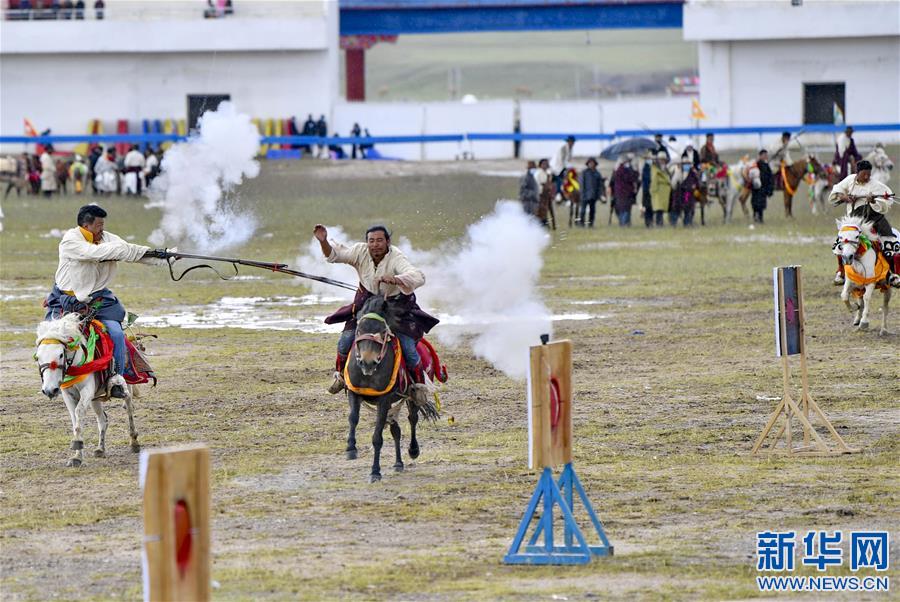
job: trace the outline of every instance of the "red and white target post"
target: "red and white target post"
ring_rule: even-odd
[[[140,460],[140,482],[143,492],[144,518],[144,532],[142,554],[143,586],[144,600],[153,602],[184,601],[204,602],[210,600],[210,502],[209,481],[210,469],[209,450],[205,445],[198,444],[143,451]]]
[[[530,347],[530,362],[528,386],[529,468],[543,470],[509,551],[504,558],[505,564],[582,564],[590,562],[594,556],[613,555],[613,549],[572,465],[572,342],[567,340],[548,343],[543,336],[544,345]],[[590,545],[574,517],[573,512],[576,499],[580,500],[599,539],[599,545]],[[563,528],[562,541],[554,540],[554,515],[557,510]],[[558,482],[553,479],[553,468],[560,465],[564,467]],[[527,544],[523,544],[533,522],[535,527]],[[539,505],[542,512],[537,516]]]

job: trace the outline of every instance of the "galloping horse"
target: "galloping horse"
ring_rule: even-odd
[[[797,191],[799,185],[803,180],[808,170],[812,169],[814,173],[825,172],[824,168],[813,155],[807,155],[803,160],[794,162],[789,166],[782,164],[780,168],[784,188],[783,192],[784,200],[785,216],[789,218],[793,218],[792,211],[792,201]]]
[[[879,237],[872,227],[871,222],[865,222],[862,218],[849,216],[837,221],[839,240],[833,252],[842,258],[845,274],[845,281],[841,294],[841,298],[850,312],[855,314],[853,325],[864,331],[869,327],[869,315],[873,293],[876,287],[883,293],[882,320],[881,335],[888,334],[887,325],[888,308],[892,292],[887,280],[889,272],[887,262],[878,249]],[[850,300],[851,294],[856,300],[856,308],[852,305]]]
[[[72,420],[73,436],[71,447],[73,454],[66,464],[71,467],[81,466],[83,459],[83,437],[82,430],[88,403],[92,406],[97,418],[99,437],[98,447],[94,451],[94,457],[104,457],[106,452],[105,442],[108,419],[101,402],[108,398],[101,381],[102,371],[96,371],[77,377],[69,383],[64,382],[64,378],[73,366],[80,366],[89,360],[89,340],[83,331],[90,325],[82,323],[80,314],[69,313],[56,320],[41,322],[37,328],[36,351],[34,357],[37,362],[42,383],[42,392],[51,400],[61,393]],[[132,388],[128,385],[124,402],[128,417],[131,451],[136,453],[140,451],[137,432],[134,423],[132,403]]]
[[[426,419],[434,421],[439,417],[439,408],[432,403],[417,405],[411,396],[405,394],[408,384],[398,341],[393,333],[393,319],[388,302],[382,295],[375,295],[367,300],[357,315],[356,337],[344,368],[344,377],[347,387],[350,407],[348,440],[346,449],[347,459],[357,459],[356,432],[362,402],[376,411],[375,429],[372,440],[374,453],[370,482],[381,481],[380,456],[383,440],[383,429],[387,423],[395,443],[396,461],[393,468],[398,472],[404,469],[400,448],[401,431],[397,418],[405,400],[411,429],[411,438],[408,450],[410,458],[416,459],[421,451],[415,434],[420,413]],[[442,382],[446,381],[446,372],[430,345],[424,339],[416,346],[422,358],[425,371],[429,378],[437,377]]]

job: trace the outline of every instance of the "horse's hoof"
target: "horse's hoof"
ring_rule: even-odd
[[[82,460],[81,460],[77,458],[72,458],[67,461],[66,466],[69,467],[80,467],[82,464]]]
[[[394,468],[395,472],[403,472],[405,468],[403,462],[399,462],[395,464],[393,468]]]
[[[138,442],[133,442],[130,446],[130,451],[134,453],[139,453],[141,450],[141,446]]]
[[[414,446],[410,446],[408,450],[408,455],[409,453],[410,458],[414,459],[418,458],[420,454],[420,450],[418,445]]]
[[[886,329],[883,328],[879,330],[879,336],[890,336],[892,333]]]
[[[380,481],[381,481],[382,478],[380,474],[372,474],[370,477],[370,483],[374,483]]]
[[[358,455],[358,454],[357,450],[353,449],[355,450],[347,450],[346,453],[346,458],[349,460],[353,460],[357,459]]]
[[[869,326],[869,323],[863,322],[858,325],[858,330],[863,331],[864,331],[868,330]]]
[[[98,458],[102,458],[106,456],[105,451],[106,450],[101,449],[97,448],[99,449],[95,449],[93,453],[94,457]]]

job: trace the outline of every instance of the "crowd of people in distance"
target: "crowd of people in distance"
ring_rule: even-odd
[[[4,19],[9,20],[23,21],[28,20],[84,20],[90,16],[88,9],[89,4],[93,9],[93,19],[98,20],[104,20],[106,9],[105,0],[95,0],[87,3],[83,0],[7,0],[4,10]],[[234,14],[234,8],[232,0],[206,0],[206,3],[197,2],[199,8],[205,5],[201,12],[204,18],[221,18]]]
[[[135,144],[124,156],[118,156],[114,147],[104,148],[93,146],[85,159],[80,153],[54,158],[52,145],[39,148],[39,154],[24,153],[17,157],[8,157],[4,159],[0,180],[6,183],[5,200],[14,189],[19,197],[23,193],[51,197],[56,194],[69,194],[70,185],[73,194],[84,194],[89,188],[94,195],[107,196],[114,194],[139,197],[159,173],[161,151],[148,147],[143,151]]]
[[[722,161],[716,148],[714,134],[708,133],[702,146],[697,150],[689,139],[682,148],[673,135],[665,142],[662,134],[656,134],[651,145],[642,156],[642,165],[638,164],[638,152],[623,153],[616,160],[608,180],[599,172],[597,159],[589,156],[580,172],[572,160],[575,138],[570,135],[551,160],[528,161],[525,174],[519,179],[519,198],[526,212],[533,215],[547,227],[556,228],[554,202],[568,201],[578,203],[575,226],[595,227],[597,202],[610,204],[609,222],[615,216],[620,227],[631,226],[633,209],[637,206],[647,228],[681,224],[685,227],[692,227],[698,203],[708,203],[709,182],[730,177],[732,168]],[[793,165],[792,153],[803,149],[795,137],[785,131],[772,149],[760,149],[753,161],[746,157],[738,164],[734,175],[741,193],[750,199],[754,223],[762,225],[769,198],[777,191],[784,189],[782,166]],[[863,159],[854,142],[852,127],[848,127],[836,140],[834,157],[826,169],[837,181],[856,171],[855,164]],[[875,168],[873,177],[887,179],[893,164],[879,142],[866,158]]]
[[[288,131],[284,135],[297,136],[314,136],[322,138],[329,137],[327,122],[323,114],[318,120],[313,120],[313,115],[309,114],[301,129],[297,127],[296,117],[291,118],[288,122]],[[295,144],[290,147],[296,149],[301,149],[306,156],[318,159],[346,159],[348,156],[343,146],[334,142],[326,144],[299,145]],[[373,147],[372,143],[352,144],[349,159],[364,159]],[[353,138],[371,138],[368,128],[362,128],[358,123],[354,123],[349,136]],[[339,139],[340,135],[336,132],[332,132],[331,138]]]

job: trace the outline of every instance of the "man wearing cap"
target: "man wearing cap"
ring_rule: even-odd
[[[592,228],[594,227],[597,200],[602,197],[605,186],[604,180],[597,167],[597,161],[592,157],[586,161],[586,167],[580,175],[581,201],[578,225],[583,227],[586,225]]]
[[[767,201],[768,197],[772,196],[774,189],[774,181],[769,162],[768,150],[763,149],[758,152],[758,158],[755,166],[751,167],[749,171],[749,175],[751,186],[751,205],[753,212],[753,219],[754,223],[763,224],[764,220],[764,212],[767,206]]]
[[[881,241],[882,252],[888,264],[889,270],[888,282],[892,286],[900,288],[900,243],[895,235],[891,226],[886,218],[886,214],[893,202],[893,193],[888,186],[871,178],[872,165],[869,161],[861,160],[856,165],[858,172],[847,176],[833,187],[829,200],[836,206],[846,202],[846,215],[861,217],[865,220],[871,222]],[[834,280],[834,285],[843,285],[844,279],[843,266],[838,256],[839,268]],[[834,245],[840,244],[839,238]]]
[[[863,159],[855,146],[855,142],[852,137],[853,132],[853,128],[848,126],[842,134],[838,138],[836,142],[836,150],[833,163],[840,166],[840,178],[845,179],[848,175],[858,171],[857,162]]]

